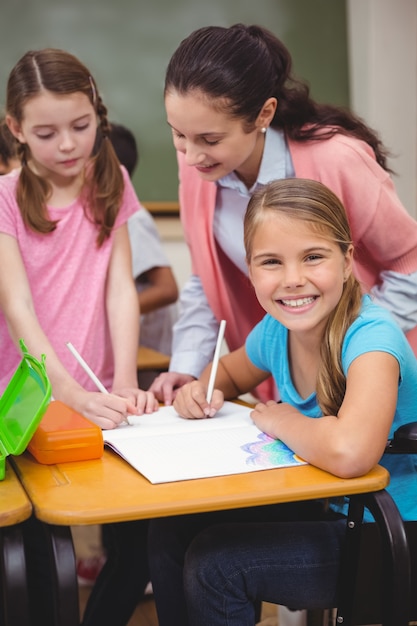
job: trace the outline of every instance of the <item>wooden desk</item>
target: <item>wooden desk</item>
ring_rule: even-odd
[[[22,626],[30,623],[29,609],[26,580],[26,568],[22,528],[21,523],[30,517],[32,512],[32,505],[24,489],[11,466],[7,461],[4,481],[0,481],[0,540],[1,578],[3,601],[4,623],[8,625]]]
[[[405,601],[405,612],[387,617],[386,626],[400,626],[407,624],[407,599],[408,551],[402,521],[392,500],[384,489],[390,479],[386,470],[378,466],[364,477],[344,480],[309,465],[254,472],[245,474],[153,485],[113,452],[106,450],[100,460],[60,464],[55,466],[40,465],[28,453],[14,459],[16,470],[32,502],[35,514],[49,529],[56,559],[55,572],[58,578],[63,577],[65,585],[59,583],[56,598],[66,609],[59,626],[76,626],[78,617],[76,578],[68,571],[75,568],[69,525],[104,523],[217,510],[345,495],[350,496],[353,505],[348,525],[347,541],[352,543],[353,548],[346,551],[349,558],[343,568],[346,574],[339,612],[343,611],[344,626],[348,624],[355,577],[358,533],[364,506],[370,509],[380,527],[386,549],[384,554],[387,577],[400,576],[406,591],[396,588],[388,594],[396,609]]]
[[[37,518],[50,524],[67,525],[106,523],[190,513],[268,504],[382,490],[388,483],[388,473],[378,466],[363,478],[343,480],[312,466],[306,465],[290,468],[282,468],[236,475],[153,485],[116,454],[106,449],[101,459],[60,464],[48,466],[39,464],[27,453],[14,459],[17,471],[31,500]]]
[[[153,370],[164,371],[168,369],[170,361],[170,357],[156,350],[144,346],[140,346],[138,350],[137,361],[137,370],[140,371],[149,370]]]

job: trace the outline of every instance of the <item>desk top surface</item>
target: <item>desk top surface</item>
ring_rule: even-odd
[[[10,464],[7,461],[5,476],[4,480],[0,481],[0,527],[8,526],[19,523],[25,520],[31,515],[32,509],[31,503],[22,485]]]
[[[139,346],[138,350],[137,359],[137,369],[141,371],[142,370],[154,369],[157,370],[165,370],[169,368],[170,357],[154,349],[143,346]]]
[[[341,479],[310,465],[259,471],[235,475],[159,484],[152,484],[115,453],[106,449],[101,459],[51,465],[40,465],[28,452],[13,459],[16,470],[30,498],[37,517],[45,522],[60,525],[95,524],[244,507],[377,491],[385,488],[389,481],[389,474],[383,467],[377,466],[363,477],[351,479]]]

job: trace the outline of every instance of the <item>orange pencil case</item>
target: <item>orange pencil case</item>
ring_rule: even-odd
[[[103,455],[104,445],[101,429],[95,424],[60,401],[52,400],[47,409],[27,448],[39,463],[46,464],[51,464],[84,460],[97,459]]]

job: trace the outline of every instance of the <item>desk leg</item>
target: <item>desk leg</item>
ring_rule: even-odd
[[[3,601],[4,623],[7,626],[19,626],[30,625],[30,621],[29,600],[27,590],[26,565],[23,536],[21,525],[6,527],[0,529],[1,557],[1,584]],[[0,623],[3,623],[1,616]]]
[[[28,576],[28,589],[30,608],[34,623],[38,623],[47,626],[79,626],[79,604],[75,557],[70,526],[51,525],[41,521],[33,515],[24,525],[25,551]]]
[[[76,564],[72,538],[70,526],[63,526],[51,525],[43,523],[49,545],[54,583],[54,606],[55,626],[79,626],[80,619],[79,614],[79,604],[78,587],[76,571]]]
[[[342,565],[339,605],[337,613],[336,623],[345,626],[351,626],[354,597],[354,591],[359,554],[360,540],[360,529],[362,521],[364,506],[370,511],[374,518],[380,532],[383,576],[382,589],[382,604],[383,626],[408,626],[410,603],[410,560],[407,539],[403,522],[394,502],[386,490],[366,494],[356,494],[350,497],[345,553]]]

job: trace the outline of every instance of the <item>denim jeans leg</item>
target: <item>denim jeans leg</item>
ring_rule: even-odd
[[[151,578],[156,606],[159,626],[188,626],[188,620],[183,585],[183,570],[185,554],[192,539],[201,530],[213,519],[211,515],[185,515],[183,516],[155,519],[150,522],[148,543]]]
[[[230,524],[211,527],[200,533],[193,541],[187,552],[184,571],[184,586],[190,626],[253,626],[255,622],[254,615],[254,604],[261,600],[296,608],[326,608],[335,606],[337,595],[337,582],[346,521],[342,520],[307,522],[285,522]]]
[[[192,540],[204,529],[217,524],[263,522],[269,523],[274,520],[313,520],[322,519],[326,514],[322,502],[312,501],[305,502],[255,507],[156,519],[150,522],[150,528],[148,545],[149,549],[149,560],[154,594],[158,616],[159,626],[188,626],[189,622],[185,597],[183,576],[185,555]]]

